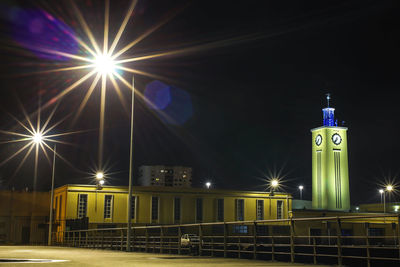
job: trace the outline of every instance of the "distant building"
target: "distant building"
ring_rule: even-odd
[[[191,187],[192,183],[192,168],[188,167],[178,166],[173,166],[155,165],[153,166],[143,166],[139,167],[139,185],[144,186],[158,186],[181,187]]]
[[[37,193],[21,191],[0,191],[0,244],[43,244],[47,241],[49,212],[50,204],[50,192],[35,192]],[[35,206],[32,205],[35,198]]]

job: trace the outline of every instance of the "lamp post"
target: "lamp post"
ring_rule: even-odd
[[[298,187],[300,191],[300,198],[302,201],[302,190],[305,188],[303,187],[305,186],[301,185]]]
[[[52,239],[52,235],[53,217],[53,207],[54,189],[55,171],[56,150],[56,145],[54,145],[52,169],[52,174],[51,191],[50,206],[49,223],[48,242],[48,246],[51,246]]]
[[[132,89],[131,102],[131,106],[130,139],[130,149],[129,170],[129,183],[128,198],[128,202],[127,209],[128,207],[127,216],[127,238],[126,251],[129,252],[131,247],[130,245],[131,239],[131,227],[132,223],[131,219],[132,217],[132,204],[133,182],[132,180],[133,176],[133,133],[134,111],[134,98],[135,94],[134,77],[132,77]]]
[[[379,191],[381,199],[381,205],[383,202],[383,196],[384,190],[383,189],[379,189]]]

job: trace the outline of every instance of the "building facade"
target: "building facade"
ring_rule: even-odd
[[[50,196],[49,192],[39,192],[11,191],[0,191],[0,244],[43,244],[47,241],[49,212],[50,204]]]
[[[348,171],[347,131],[346,127],[338,127],[334,117],[334,108],[329,107],[328,101],[328,107],[323,109],[323,126],[311,130],[312,136],[312,205],[313,209],[343,211],[349,211],[350,207],[349,176]]]
[[[192,183],[192,168],[188,167],[178,166],[173,166],[156,165],[152,166],[143,166],[139,167],[139,175],[138,180],[140,186],[157,186],[180,187],[191,187]]]
[[[132,222],[134,226],[145,225],[165,225],[210,222],[259,220],[274,219],[287,219],[291,211],[292,199],[291,194],[275,192],[273,196],[265,192],[234,191],[194,188],[181,188],[150,186],[151,187],[138,186],[133,188],[132,209]],[[56,228],[58,233],[68,230],[76,230],[80,220],[87,218],[87,222],[82,228],[94,228],[125,227],[127,219],[128,188],[121,186],[105,186],[100,190],[96,186],[82,185],[66,185],[55,189],[54,202],[55,217],[58,227]]]

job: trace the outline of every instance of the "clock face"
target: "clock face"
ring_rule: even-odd
[[[338,134],[336,133],[332,135],[332,141],[335,145],[339,145],[341,143],[342,139],[342,137]]]
[[[315,141],[316,145],[319,146],[321,145],[322,141],[322,137],[320,134],[316,136]]]

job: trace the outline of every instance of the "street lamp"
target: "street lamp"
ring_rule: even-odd
[[[56,151],[56,144],[54,145],[53,154],[52,173],[51,193],[50,204],[49,226],[48,239],[48,245],[51,246],[52,235],[53,217],[53,207],[54,189],[55,170]]]
[[[298,187],[300,191],[300,198],[302,201],[302,190],[305,188],[303,187],[305,186],[301,185]]]
[[[131,126],[130,133],[130,149],[129,170],[129,188],[128,193],[127,218],[127,238],[126,251],[130,251],[131,246],[130,245],[131,236],[132,214],[132,203],[133,183],[132,179],[133,175],[133,132],[134,110],[134,102],[135,92],[134,75],[132,78],[132,85],[131,106],[131,117],[130,128]]]
[[[384,190],[383,189],[379,189],[379,191],[381,198],[381,205],[383,202],[383,196]]]
[[[104,175],[104,173],[102,172],[97,172],[96,175],[96,179],[100,180],[103,179]]]
[[[381,189],[379,192],[383,191],[383,195],[384,207],[384,213],[386,213],[386,193],[385,191],[389,192],[389,193],[393,190],[393,186],[392,185],[388,185],[384,188],[386,189],[384,190]]]
[[[210,188],[211,184],[211,182],[206,182],[205,184],[208,190]]]

